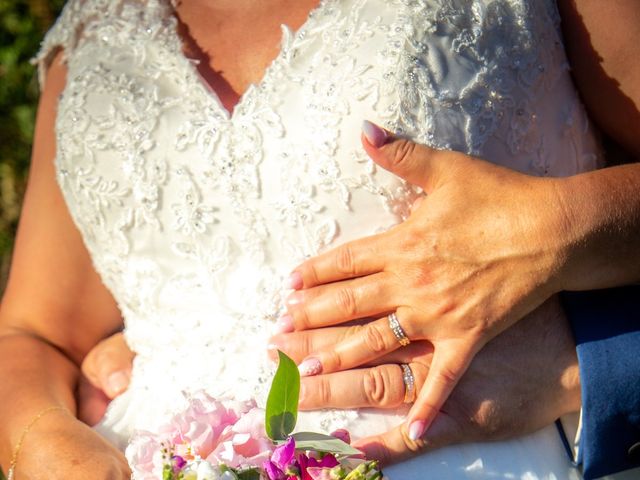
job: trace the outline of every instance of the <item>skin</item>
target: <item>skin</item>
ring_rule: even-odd
[[[57,60],[52,66],[41,103],[34,146],[33,165],[9,285],[0,310],[0,348],[6,353],[0,361],[2,407],[0,411],[0,460],[5,466],[25,425],[41,410],[53,404],[64,405],[75,415],[74,391],[80,379],[78,366],[93,346],[122,324],[112,298],[98,280],[55,184],[52,162],[55,150],[54,123],[55,101],[64,84],[65,69]],[[627,267],[637,258],[623,255],[634,247],[632,233],[638,222],[637,190],[639,183],[636,165],[571,178],[563,192],[567,200],[562,231],[573,248],[563,249],[564,261],[544,272],[563,271],[563,280],[553,284],[572,288],[593,288],[584,281],[584,272],[603,272],[595,281],[598,285],[623,283],[638,276]],[[577,35],[569,39],[569,53],[587,53],[587,57],[576,64],[575,77],[596,120],[615,139],[626,145],[634,155],[640,154],[634,142],[638,135],[639,73],[636,64],[638,41],[635,27],[639,6],[635,0],[618,0],[612,9],[599,8],[595,0],[582,0],[576,4],[569,1],[560,2],[564,17],[569,19],[569,35],[583,27],[589,31],[588,45]],[[230,92],[243,92],[247,84],[257,81],[275,53],[279,33],[266,27],[276,20],[297,27],[296,19],[304,18],[311,6],[303,2],[259,2],[260,8],[249,2],[218,1],[219,8],[238,8],[226,11],[227,17],[209,17],[205,25],[205,13],[215,14],[203,2],[191,2],[179,6],[179,15],[189,27],[188,33],[201,52],[211,52],[216,44],[214,61],[209,60],[206,68],[228,82]],[[90,478],[129,478],[120,454],[109,449],[103,440],[69,415],[61,412],[43,417],[29,433],[29,443],[40,446],[37,461],[20,463],[17,473],[25,478],[42,478],[42,471],[65,472],[65,478],[86,478],[90,468]],[[412,442],[403,428],[391,433],[394,445],[378,444],[375,456],[391,460],[429,446],[429,439]],[[523,315],[552,292],[532,294],[524,289],[511,296]],[[243,49],[246,25],[262,25],[249,36],[256,41],[251,48]],[[224,18],[229,29],[223,34],[209,27],[216,18]],[[242,23],[243,14],[261,11],[261,22]],[[613,109],[616,94],[630,107],[623,111]],[[506,306],[503,325],[515,322],[515,314]],[[232,95],[221,94],[222,103],[228,108],[235,103]],[[91,467],[83,463],[87,449],[94,452]],[[223,86],[203,75],[216,91],[223,92]],[[380,156],[374,158],[392,170],[397,168]],[[225,37],[233,49],[217,49]],[[25,441],[24,456],[36,455]],[[302,284],[306,290],[322,286],[313,282]],[[485,334],[477,336],[488,346],[493,343]],[[602,84],[593,71],[604,72]],[[464,362],[473,373],[475,362]],[[46,439],[56,438],[56,447],[40,447],[54,445]],[[477,165],[477,161],[460,161],[468,165]],[[498,327],[487,331],[494,334],[502,329]],[[586,92],[591,84],[593,99]],[[340,318],[332,317],[332,323],[340,323]],[[610,113],[604,117],[600,108]]]
[[[572,336],[562,309],[556,298],[552,298],[514,326],[488,343],[474,359],[469,368],[433,423],[429,436],[421,443],[408,448],[400,429],[358,441],[354,445],[369,457],[378,459],[384,464],[392,463],[420,452],[458,443],[500,440],[533,432],[551,423],[560,416],[580,408],[580,387],[577,361]],[[353,370],[305,378],[301,409],[317,409],[330,405],[339,408],[356,407],[394,408],[402,405],[405,388],[399,373],[398,363],[408,363],[412,368],[418,390],[423,385],[433,359],[433,347],[427,342],[416,342],[408,348],[394,352],[367,366],[364,372]],[[307,342],[288,342],[282,347],[296,359],[305,358],[313,349],[299,346],[313,347],[326,341],[327,336],[308,331],[300,333],[308,337]],[[335,385],[345,386],[337,391]]]
[[[80,366],[90,350],[102,340],[122,328],[122,320],[115,302],[96,274],[78,231],[73,223],[56,182],[53,162],[56,149],[54,126],[58,98],[66,83],[66,70],[59,53],[50,66],[39,104],[30,175],[18,232],[10,276],[0,309],[0,397],[0,463],[6,472],[16,445],[26,425],[43,410],[53,405],[63,406],[67,411],[49,412],[30,429],[23,446],[15,473],[16,478],[130,479],[130,472],[123,455],[75,417],[78,413],[74,395],[77,389],[94,393],[81,378]],[[203,75],[218,74],[211,84],[216,90],[223,78],[230,87],[221,98],[224,105],[232,105],[235,97],[229,92],[242,92],[248,84],[259,81],[266,66],[275,56],[281,37],[279,25],[283,20],[296,29],[316,2],[283,1],[259,2],[221,0],[213,7],[202,1],[185,2],[178,9],[178,15],[190,29],[182,32],[187,55],[193,43],[199,52],[216,52],[215,61],[208,61]],[[246,36],[246,25],[252,25],[252,35]],[[223,29],[211,29],[211,22],[220,24]],[[86,419],[92,411],[80,411]]]

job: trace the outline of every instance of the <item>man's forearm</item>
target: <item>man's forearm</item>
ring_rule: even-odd
[[[565,243],[566,247],[566,257],[561,274],[561,290],[584,290],[604,288],[640,282],[640,162],[590,172],[558,180],[560,199],[566,218]]]
[[[14,450],[25,427],[40,412],[47,408],[58,405],[67,408],[71,412],[75,413],[74,391],[79,372],[77,366],[52,346],[36,338],[23,334],[2,332],[0,337],[0,464],[7,469]]]

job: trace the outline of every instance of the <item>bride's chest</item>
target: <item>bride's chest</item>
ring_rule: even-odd
[[[509,150],[526,150],[535,134],[536,117],[529,102],[545,81],[542,72],[560,72],[562,57],[552,11],[546,1],[529,8],[528,2],[504,1],[325,0],[296,34],[285,28],[281,52],[260,81],[241,97],[231,117],[183,53],[174,20],[160,2],[151,2],[143,9],[138,2],[124,2],[118,16],[94,22],[69,59],[68,84],[58,110],[58,177],[69,207],[103,276],[118,275],[138,260],[167,272],[200,268],[209,275],[227,268],[235,259],[250,258],[253,265],[285,264],[315,253],[335,242],[368,235],[402,220],[412,193],[397,179],[375,168],[362,152],[359,125],[366,118],[416,140],[441,147],[479,153],[490,145],[503,145],[504,156],[492,160],[510,164]],[[520,169],[532,169],[527,155]]]

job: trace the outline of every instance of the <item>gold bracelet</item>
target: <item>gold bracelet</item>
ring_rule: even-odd
[[[17,444],[10,462],[9,469],[7,473],[7,480],[14,480],[14,474],[18,459],[19,454],[26,436],[34,425],[43,417],[51,412],[60,410],[67,412],[69,410],[61,406],[50,406],[40,411],[29,423],[23,430]]]

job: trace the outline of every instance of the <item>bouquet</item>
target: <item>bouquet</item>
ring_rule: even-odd
[[[366,461],[359,458],[362,454],[351,446],[348,431],[341,430],[329,435],[310,432],[292,433],[296,425],[300,383],[299,373],[294,361],[279,351],[279,365],[273,380],[265,409],[258,408],[255,402],[219,401],[200,391],[191,396],[188,408],[174,416],[171,421],[156,432],[136,432],[126,451],[126,457],[132,469],[134,480],[381,480],[383,476],[377,461]]]

